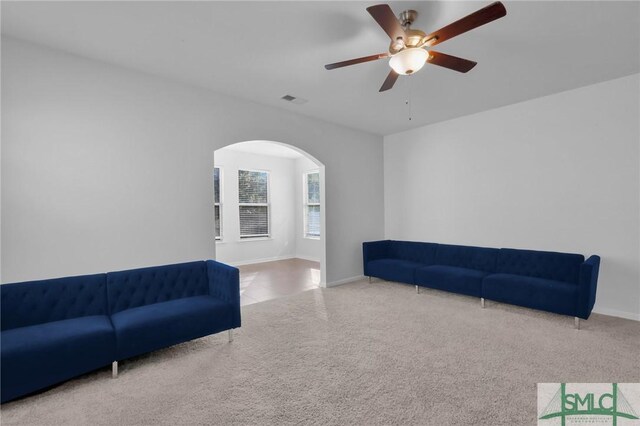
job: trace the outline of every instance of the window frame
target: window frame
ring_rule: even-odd
[[[272,232],[271,223],[271,172],[268,170],[253,169],[245,168],[238,168],[237,180],[238,188],[238,223],[239,237],[240,241],[251,241],[269,239],[272,237],[271,230]],[[259,173],[265,173],[267,177],[267,203],[244,203],[240,202],[240,171]],[[242,220],[240,213],[242,207],[267,207],[267,234],[260,234],[242,235],[242,228],[241,224]]]
[[[214,241],[223,241],[223,237],[224,233],[223,228],[223,216],[224,192],[224,178],[223,167],[219,166],[214,166],[214,198],[213,202],[214,208]],[[220,235],[218,236],[215,235],[215,208],[217,205],[219,212],[220,231]],[[215,169],[218,169],[219,179],[219,200],[216,204],[215,197]]]
[[[321,223],[319,224],[320,229],[318,235],[310,234],[308,228],[308,208],[311,206],[315,206],[319,207],[321,212],[322,206],[321,208],[322,199],[317,203],[309,203],[308,184],[308,176],[314,174],[318,174],[318,181],[320,185],[320,169],[314,169],[304,172],[302,177],[303,179],[303,238],[308,239],[317,240],[321,239],[322,231]]]

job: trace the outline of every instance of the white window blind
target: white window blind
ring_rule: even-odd
[[[269,220],[269,172],[261,171],[238,170],[239,201],[240,237],[245,238],[268,237],[270,233]]]
[[[222,226],[221,207],[221,196],[220,192],[221,188],[221,173],[219,167],[214,167],[214,212],[215,234],[215,239],[220,241],[221,237]]]
[[[306,173],[304,175],[304,216],[305,237],[310,238],[320,238],[320,180],[319,171]]]

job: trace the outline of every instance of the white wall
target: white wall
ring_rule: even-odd
[[[318,170],[318,166],[312,161],[305,157],[296,159],[295,170],[295,213],[296,257],[309,260],[320,261],[322,256],[322,245],[320,239],[309,238],[305,237],[304,222],[304,194],[303,177],[306,172]],[[320,231],[322,237],[324,233],[322,227]]]
[[[640,252],[639,79],[638,74],[389,136],[384,138],[385,210],[385,230],[388,238],[486,246],[526,248],[601,255],[602,260],[596,307],[599,312],[640,319]]]
[[[223,148],[215,152],[214,162],[222,171],[222,237],[216,246],[217,259],[223,262],[236,265],[295,257],[296,251],[295,203],[296,199],[295,190],[296,159],[264,155],[260,155]],[[270,237],[266,239],[241,239],[239,221],[238,170],[250,170],[269,171],[270,221]]]
[[[88,273],[216,257],[213,235],[212,188],[213,151],[227,145],[247,140],[274,140],[301,148],[324,164],[326,177],[326,261],[322,275],[329,284],[362,275],[361,241],[383,238],[384,230],[382,180],[382,137],[208,91],[9,38],[2,37],[2,232],[2,282],[8,282]]]

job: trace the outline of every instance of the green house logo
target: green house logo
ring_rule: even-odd
[[[568,425],[567,420],[571,420],[571,424],[610,424],[618,426],[618,419],[640,420],[638,415],[631,404],[619,388],[617,383],[611,383],[606,391],[602,391],[602,387],[597,388],[596,384],[575,384],[573,391],[567,391],[567,383],[561,383],[553,396],[539,417],[539,425],[545,424],[544,420],[557,419],[562,426]],[[624,424],[635,424],[637,422],[629,423]]]

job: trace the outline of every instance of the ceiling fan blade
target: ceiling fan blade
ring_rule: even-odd
[[[399,76],[394,70],[391,70],[385,80],[379,91],[380,92],[386,91],[392,88],[394,85]]]
[[[406,39],[406,33],[388,4],[381,4],[379,5],[371,6],[366,9],[392,40],[396,40],[399,38]]]
[[[433,46],[478,27],[500,18],[506,15],[506,10],[504,6],[501,2],[497,1],[473,13],[438,30],[428,35],[423,39],[426,40],[425,46]]]
[[[339,62],[325,65],[325,69],[330,70],[343,67],[361,63],[373,61],[385,58],[390,55],[387,53],[377,54],[353,59]]]
[[[426,62],[436,65],[450,69],[463,73],[470,71],[478,63],[476,62],[454,56],[434,51],[429,51],[429,57]]]

